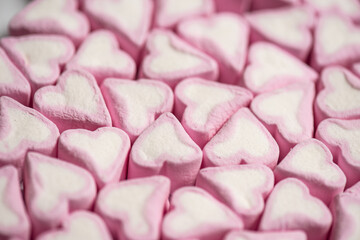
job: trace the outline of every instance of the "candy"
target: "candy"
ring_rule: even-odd
[[[274,232],[269,231],[265,232],[245,231],[233,231],[226,235],[226,236],[224,240],[258,240],[273,239],[280,240],[306,240],[307,238],[305,233],[301,231],[272,231]]]

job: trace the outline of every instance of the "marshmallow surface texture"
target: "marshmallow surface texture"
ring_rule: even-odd
[[[265,232],[245,231],[233,231],[226,235],[226,236],[224,240],[264,240],[268,239],[285,240],[307,240],[306,234],[304,232],[300,231],[269,231]]]

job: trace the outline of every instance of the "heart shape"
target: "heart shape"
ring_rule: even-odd
[[[171,89],[165,84],[156,80],[141,79],[136,81],[132,81],[120,79],[113,79],[109,78],[104,81],[101,87],[102,92],[113,121],[113,125],[125,131],[129,136],[132,142],[150,125],[153,123],[158,116],[165,112],[171,112],[173,108],[174,97]]]
[[[50,86],[44,87],[36,92],[33,102],[34,108],[43,114],[57,125],[61,133],[66,129],[83,128],[90,130],[94,130],[100,127],[111,126],[111,118],[106,106],[100,90],[93,76],[86,72],[78,70],[68,70],[62,74],[59,78],[56,86]],[[78,92],[80,88],[82,92]]]
[[[30,235],[30,223],[26,212],[21,193],[18,172],[14,167],[8,165],[4,167],[0,168],[0,212],[2,217],[0,219],[0,233],[2,237],[11,239],[14,238],[29,239]]]
[[[273,168],[276,166],[279,156],[279,147],[274,139],[269,132],[252,113],[248,108],[242,108],[237,111],[224,125],[211,140],[207,143],[203,149],[204,157],[203,165],[206,167],[213,166],[218,166],[256,163],[267,165],[268,167]]]
[[[250,229],[254,228],[264,208],[264,200],[271,191],[274,185],[274,177],[272,171],[264,165],[256,164],[248,164],[250,165],[231,166],[208,168],[202,169],[197,177],[196,186],[201,187],[213,196],[231,208],[244,222],[245,228]]]
[[[297,178],[307,185],[312,195],[318,198],[328,205],[337,194],[343,192],[346,181],[346,177],[339,167],[333,162],[331,153],[327,147],[321,142],[315,139],[310,139],[296,145],[289,153],[276,167],[274,173],[277,181],[290,177]]]
[[[73,56],[75,49],[71,41],[65,37],[53,35],[27,35],[29,36],[13,37],[6,37],[1,39],[0,43],[9,57],[29,81],[32,89],[32,94],[34,94],[37,89],[44,86],[54,84],[59,76],[61,67]]]
[[[220,70],[220,81],[222,82],[235,84],[241,76],[245,64],[249,35],[249,26],[243,18],[235,14],[229,13],[221,13],[208,17],[198,17],[183,21],[178,25],[177,29],[178,35],[211,56],[218,61]]]
[[[202,239],[222,239],[226,232],[232,229],[242,229],[243,225],[242,221],[225,205],[219,202],[204,190],[196,187],[185,187],[176,191],[172,196],[170,203],[170,210],[164,217],[162,229],[164,237],[168,239],[187,239],[191,238]]]
[[[59,136],[59,132],[56,125],[35,110],[24,106],[9,97],[2,96],[0,100],[0,166],[9,164],[13,165],[21,171],[25,157],[28,151],[35,151],[50,155],[55,155],[56,151],[57,140]]]
[[[103,220],[95,214],[85,211],[76,211],[67,218],[62,222],[62,230],[55,230],[47,232],[36,239],[43,240],[71,239],[77,239],[100,240],[111,240],[112,238]]]
[[[120,239],[159,239],[163,212],[169,196],[170,188],[170,181],[166,177],[160,176],[153,176],[153,177],[133,179],[105,186],[99,193],[95,209],[105,220],[114,234]]]
[[[277,183],[275,187],[267,200],[266,206],[259,226],[259,231],[272,231],[295,230],[302,230],[306,233],[309,240],[325,240],[326,238],[332,222],[332,216],[329,210],[323,202],[316,198],[310,195],[309,190],[301,181],[293,178],[288,178],[278,183]]]
[[[327,1],[317,0],[305,0],[305,3],[309,6],[315,10],[320,14],[328,13],[333,12],[338,14],[347,16],[351,18],[355,21],[360,20],[360,17],[358,13],[360,12],[360,3],[356,0],[331,0]]]
[[[249,64],[245,70],[243,80],[246,87],[256,94],[274,90],[295,82],[315,82],[318,77],[317,73],[298,59],[275,45],[264,42],[258,42],[251,45],[248,57]]]
[[[169,113],[164,113],[151,125],[146,129],[142,133],[133,144],[130,154],[128,174],[128,178],[132,178],[156,175],[163,175],[168,177],[171,181],[171,191],[172,191],[182,186],[193,185],[200,167],[202,159],[202,151],[193,141],[173,114]],[[182,174],[177,174],[182,171]]]
[[[193,139],[201,148],[209,141],[232,114],[242,107],[249,105],[252,98],[252,93],[243,88],[231,85],[213,82],[199,78],[189,78],[178,84],[175,90],[175,113],[181,121],[185,129]]]
[[[252,28],[252,39],[256,41],[261,40],[269,41],[280,46],[291,53],[298,58],[302,60],[306,59],[311,48],[312,44],[311,28],[313,27],[315,21],[313,12],[306,7],[298,7],[287,7],[276,9],[268,9],[254,12],[246,16],[249,23]]]
[[[81,209],[90,209],[96,196],[96,186],[93,178],[87,171],[70,163],[43,155],[31,152],[27,154],[24,170],[25,198],[29,214],[32,220],[34,232],[35,236],[46,230],[55,228],[68,216],[70,211]]]
[[[226,236],[224,240],[261,240],[268,239],[287,240],[307,240],[306,234],[304,232],[300,231],[293,231],[265,232],[245,231],[241,230],[239,231],[232,231],[228,234]]]
[[[128,154],[130,147],[130,141],[125,132],[117,128],[107,127],[99,128],[93,132],[83,129],[78,129],[68,130],[62,133],[59,139],[58,148],[58,157],[64,160],[80,166],[88,170],[93,176],[99,188],[101,188],[106,184],[113,182],[119,181],[120,177],[125,180]]]
[[[66,69],[81,69],[90,72],[96,79],[99,85],[102,83],[105,78],[114,77],[130,79],[134,78],[136,71],[136,65],[133,59],[126,53],[120,49],[116,37],[112,32],[105,30],[98,30],[91,33],[84,41],[81,45],[76,54],[66,65]]]
[[[160,80],[166,83],[172,88],[183,79],[189,77],[201,77],[206,79],[215,81],[218,77],[218,67],[215,61],[179,38],[172,32],[158,29],[151,32],[147,41],[146,47],[148,54],[144,57],[141,68],[141,75],[147,78]]]
[[[85,16],[78,10],[78,2],[75,0],[37,0],[31,2],[10,21],[9,29],[12,35],[22,35],[31,33],[50,34],[55,34],[64,35],[73,40],[75,44],[79,44],[86,36],[90,29],[89,23]]]

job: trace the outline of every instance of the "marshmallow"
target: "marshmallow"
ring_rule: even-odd
[[[293,177],[298,179],[305,183],[312,195],[318,198],[328,205],[337,194],[343,192],[346,181],[346,177],[339,167],[339,166],[334,163],[332,155],[328,148],[321,142],[315,139],[310,139],[296,145],[289,153],[276,167],[274,173],[277,181],[290,177]]]
[[[246,164],[248,165],[230,166],[208,168],[202,169],[197,177],[196,186],[201,187],[217,199],[231,208],[244,222],[245,228],[255,229],[258,222],[259,218],[263,211],[265,206],[264,201],[273,188],[274,184],[274,176],[271,169],[263,165],[257,164]]]
[[[247,48],[249,37],[249,27],[246,21],[241,16],[231,13],[220,13],[209,17],[200,17],[191,19],[181,22],[178,26],[177,31],[180,36],[187,41],[211,56],[218,61],[220,73],[220,81],[222,82],[236,84],[240,78],[245,64],[247,52]]]
[[[243,84],[249,89],[256,94],[274,90],[295,82],[315,82],[319,75],[312,69],[295,57],[273,44],[265,42],[258,42],[251,45],[248,58],[249,63],[245,70],[243,78]]]
[[[174,98],[172,90],[165,84],[159,81],[144,79],[133,81],[130,80],[109,78],[105,80],[101,87],[102,92],[113,121],[113,125],[125,131],[129,136],[131,141],[134,142],[136,138],[164,112],[171,112],[173,108]]]
[[[360,62],[353,64],[352,66],[352,70],[359,78],[360,76]]]
[[[178,84],[175,90],[175,113],[179,120],[180,119],[185,129],[196,143],[202,148],[216,133],[221,127],[231,116],[235,112],[242,107],[248,106],[252,98],[252,94],[246,89],[236,86],[213,82],[199,78],[189,78]]]
[[[313,101],[315,94],[315,88],[313,83],[296,83],[270,92],[261,94],[254,98],[251,104],[251,109],[259,119],[263,121],[265,125],[275,138],[280,148],[280,158],[284,157],[294,145],[305,140],[310,139],[313,135],[314,128],[313,109]]]
[[[41,88],[35,93],[33,102],[34,108],[43,114],[56,124],[61,132],[68,129],[83,128],[90,130],[94,130],[100,127],[111,126],[111,118],[106,106],[100,90],[93,76],[86,72],[78,70],[68,70],[62,74],[59,78],[56,86],[49,86]]]
[[[266,0],[252,0],[252,10],[258,10],[263,9],[287,7],[287,6],[298,5],[302,4],[302,0],[270,0],[272,1]]]
[[[214,12],[215,8],[213,0],[180,0],[182,1],[174,0],[155,0],[156,5],[156,9],[155,13],[154,22],[155,27],[166,28],[171,28],[184,19],[193,17],[198,16],[207,16]]]
[[[284,8],[265,10],[253,12],[247,15],[246,17],[251,27],[251,37],[252,41],[266,40],[278,45],[288,51],[295,56],[302,60],[306,60],[312,45],[312,37],[310,29],[314,26],[314,15],[307,7],[285,7]]]
[[[20,35],[32,33],[51,34],[58,34],[68,36],[77,46],[86,36],[90,29],[88,20],[82,13],[78,11],[78,0],[35,0],[30,3],[11,20],[9,27],[10,33],[13,35]]]
[[[89,18],[93,29],[108,29],[115,33],[120,44],[123,49],[130,54],[133,59],[137,62],[139,59],[140,52],[146,40],[148,32],[150,28],[152,19],[154,4],[152,0],[104,0],[100,1],[96,0],[87,0],[83,2],[83,9]]]
[[[218,66],[215,60],[194,48],[176,36],[176,35],[169,31],[157,29],[152,31],[148,38],[146,46],[146,54],[142,63],[140,75],[146,78],[155,79],[165,82],[171,87],[174,88],[177,83],[186,78],[191,77],[200,77],[214,81],[218,79]]]
[[[170,191],[170,182],[168,178],[161,176],[152,176],[154,177],[141,178],[123,181],[105,186],[99,193],[95,209],[103,218],[114,235],[119,239],[150,239],[160,239],[160,232],[163,215],[166,206]]]
[[[35,236],[44,231],[51,229],[56,229],[67,216],[73,211],[80,209],[90,209],[96,196],[96,185],[91,175],[85,170],[72,164],[60,160],[36,153],[30,152],[27,156],[25,163],[24,170],[25,200],[33,226],[33,233]]]
[[[126,133],[117,128],[107,127],[99,128],[93,132],[83,129],[78,129],[68,130],[62,133],[59,139],[58,148],[58,157],[64,160],[87,169],[93,176],[99,188],[103,187],[106,184],[119,181],[120,177],[125,180],[127,169],[127,159],[130,148],[130,141]]]
[[[360,151],[359,153],[360,145],[359,141],[360,137],[360,120],[346,120],[330,119],[326,119],[319,124],[317,130],[316,134],[316,138],[320,140],[325,143],[332,153],[336,162],[345,174],[347,179],[346,188],[351,186],[360,180]]]
[[[87,71],[95,77],[99,85],[100,85],[106,77],[115,77],[133,79],[136,72],[136,65],[133,59],[125,52],[119,49],[119,45],[115,36],[112,32],[105,30],[99,30],[90,34],[84,41],[79,48],[76,54],[66,66],[67,69],[79,69]]]
[[[202,157],[202,150],[197,146],[186,132],[178,120],[170,113],[164,113],[137,138],[133,145],[130,153],[128,174],[128,178],[132,178],[156,175],[163,175],[168,177],[171,181],[171,191],[172,191],[182,186],[193,185],[201,165]]]
[[[252,2],[252,0],[244,0],[240,1],[236,0],[214,0],[215,2],[216,10],[219,12],[232,12],[240,14],[245,12],[249,10],[251,6]]]
[[[9,164],[13,165],[20,170],[22,169],[24,160],[27,152],[30,151],[34,151],[49,155],[55,156],[56,150],[57,140],[59,136],[59,132],[55,124],[50,121],[41,114],[35,110],[24,106],[9,97],[4,96],[0,98],[0,166]]]
[[[329,13],[323,15],[318,19],[314,35],[314,44],[312,60],[312,64],[315,68],[320,69],[330,65],[340,65],[347,66],[355,62],[360,60],[360,27],[356,25],[348,18],[344,16]]]
[[[100,217],[93,213],[86,211],[76,211],[69,216],[61,223],[62,227],[61,229],[49,231],[45,233],[40,235],[36,240],[57,240],[61,239],[72,240],[84,239],[91,240],[113,240],[104,222]]]
[[[239,229],[243,229],[243,223],[227,206],[221,203],[205,191],[200,188],[194,187],[184,187],[179,189],[172,195],[170,203],[170,211],[165,215],[162,227],[163,237],[165,239],[188,239],[209,240],[222,239],[225,234],[230,230]]]
[[[14,37],[6,37],[1,39],[0,43],[9,57],[24,75],[30,83],[32,90],[32,94],[41,87],[54,84],[59,76],[63,65],[73,56],[75,50],[71,41],[65,37],[53,35],[26,35],[28,36]]]
[[[276,166],[279,156],[279,147],[274,139],[268,131],[252,113],[248,108],[242,108],[235,113],[224,125],[219,131],[205,146],[203,150],[204,157],[203,166],[219,166],[241,164],[257,163],[266,165],[272,169]]]
[[[259,227],[259,231],[269,231],[300,230],[304,231],[307,235],[307,240],[325,240],[332,223],[332,216],[330,211],[322,201],[310,195],[309,190],[301,181],[293,178],[288,178],[276,184],[274,189],[267,200],[266,206]]]
[[[16,169],[9,165],[4,167],[0,168],[0,230],[0,239],[11,239],[15,238],[24,239],[30,239],[30,225],[28,217],[25,208],[21,193],[18,173]]]
[[[306,234],[304,232],[300,231],[280,231],[266,232],[244,231],[233,231],[226,235],[226,236],[224,240],[266,240],[270,239],[283,240],[307,240]]]

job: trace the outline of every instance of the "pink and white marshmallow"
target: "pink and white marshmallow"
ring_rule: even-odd
[[[293,231],[268,231],[264,232],[254,231],[233,231],[226,235],[225,239],[223,240],[265,240],[269,239],[284,240],[307,240],[306,234],[302,231],[299,231],[295,230]]]
[[[296,6],[302,4],[302,0],[270,0],[272,1],[264,0],[252,0],[252,2],[251,7],[253,11],[264,9],[273,9],[285,7]]]

